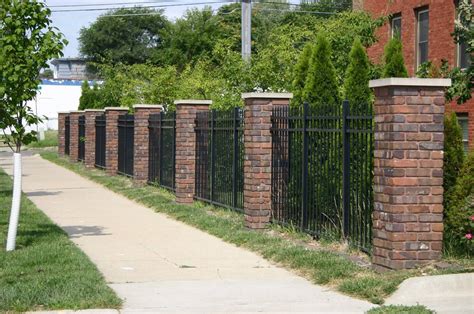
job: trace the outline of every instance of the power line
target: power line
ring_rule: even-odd
[[[145,1],[143,2],[124,2],[104,3],[78,4],[74,4],[54,5],[48,5],[49,8],[53,8],[72,7],[87,7],[102,6],[121,5],[127,5],[146,4],[156,4],[160,2],[154,1]],[[167,2],[172,2],[170,1],[164,1]]]

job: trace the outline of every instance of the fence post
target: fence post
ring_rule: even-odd
[[[388,78],[369,82],[375,93],[375,140],[374,163],[374,199],[373,226],[373,263],[377,269],[407,269],[441,258],[443,231],[443,124],[445,106],[444,89],[452,83],[449,79]]]
[[[66,131],[65,121],[67,116],[69,116],[69,112],[58,112],[58,153],[61,157],[65,156],[65,151],[66,137],[65,139],[66,133],[65,135]]]
[[[243,93],[242,97],[245,103],[244,120],[244,148],[245,152],[244,165],[244,209],[245,223],[248,228],[255,229],[264,229],[269,222],[272,208],[271,199],[271,176],[272,142],[271,132],[272,120],[272,110],[274,105],[288,105],[293,95],[290,93]]]
[[[193,203],[195,188],[196,154],[196,149],[195,122],[198,111],[202,111],[209,110],[209,106],[213,103],[209,100],[175,100],[176,110],[176,162],[175,169],[176,203]]]
[[[149,122],[148,122],[150,114],[160,113],[163,107],[159,105],[148,105],[138,104],[133,106],[134,112],[134,166],[133,173],[134,181],[139,184],[144,184],[148,181],[149,155]]]
[[[350,204],[350,140],[348,130],[349,132],[349,123],[348,119],[349,113],[349,103],[346,99],[344,102],[343,100],[342,115],[342,120],[343,126],[342,130],[343,148],[343,235],[347,238],[349,234],[350,218],[350,214],[349,210]]]
[[[105,107],[106,127],[106,138],[107,136],[105,154],[106,173],[110,175],[116,175],[118,167],[118,116],[127,113],[129,109],[124,107]]]
[[[96,135],[95,118],[99,115],[103,114],[105,110],[95,109],[86,109],[85,112],[85,159],[84,161],[86,168],[94,168],[95,162],[95,151],[96,147],[95,143],[96,139]]]
[[[71,161],[76,162],[78,161],[79,139],[79,124],[78,122],[79,116],[84,114],[84,111],[78,111],[80,110],[76,111],[70,111],[69,118],[70,116],[70,139],[69,144],[70,148],[70,152],[69,156]]]

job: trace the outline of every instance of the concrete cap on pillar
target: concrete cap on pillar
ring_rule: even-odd
[[[241,99],[253,99],[257,98],[264,99],[292,99],[294,94],[290,93],[266,93],[252,92],[250,93],[242,93],[241,97],[243,98]]]
[[[175,100],[174,103],[176,105],[212,105],[212,100],[202,100],[188,99],[186,100]]]
[[[133,104],[133,109],[158,109],[163,110],[163,105],[144,104],[135,104],[134,106]]]
[[[69,111],[69,113],[83,113],[86,111],[80,110],[73,110]]]
[[[369,80],[369,87],[372,88],[394,86],[404,86],[413,87],[417,86],[428,87],[447,87],[451,86],[451,79],[442,79],[420,78],[383,78],[385,79]]]
[[[104,110],[107,111],[129,111],[129,108],[127,107],[105,107]]]
[[[100,109],[86,109],[83,111],[88,112],[103,112],[106,110]]]

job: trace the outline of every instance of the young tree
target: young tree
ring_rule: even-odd
[[[316,40],[316,45],[311,58],[310,64],[303,94],[303,98],[312,106],[316,107],[321,106],[335,106],[339,105],[339,94],[336,79],[335,69],[331,60],[332,51],[331,50],[330,44],[325,35],[321,33],[318,36]]]
[[[404,59],[402,51],[402,44],[400,40],[396,38],[392,38],[387,44],[385,48],[385,53],[384,58],[385,60],[385,64],[383,72],[383,77],[408,77],[408,73],[404,63]]]
[[[297,105],[301,105],[304,101],[303,97],[303,93],[310,63],[311,57],[312,57],[314,48],[312,44],[309,43],[305,45],[305,47],[300,55],[294,71],[294,78],[292,84],[294,96],[292,101]]]
[[[361,43],[359,38],[355,38],[349,57],[350,62],[346,72],[346,77],[344,87],[345,97],[349,102],[352,112],[362,113],[361,110],[363,110],[363,113],[367,113],[367,107],[369,104],[371,99],[372,93],[369,87],[370,64],[364,48]]]
[[[444,178],[443,184],[445,199],[445,205],[451,190],[455,185],[459,172],[462,167],[464,160],[464,152],[462,140],[462,130],[457,119],[456,113],[452,112],[450,115],[446,115],[444,123],[444,155],[443,174]]]
[[[19,214],[21,191],[21,146],[36,140],[36,131],[27,132],[27,127],[41,122],[40,118],[33,113],[27,102],[35,97],[40,83],[39,73],[42,68],[47,67],[48,60],[62,55],[61,51],[67,42],[56,28],[52,27],[50,17],[51,12],[43,3],[36,0],[27,1],[15,0],[8,0],[0,2],[0,73],[2,73],[0,80],[0,130],[9,129],[10,135],[4,140],[14,153],[14,185],[6,251],[14,250]]]

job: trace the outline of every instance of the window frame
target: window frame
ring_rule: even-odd
[[[416,60],[415,65],[416,63],[415,71],[417,71],[420,65],[425,62],[429,61],[429,33],[430,17],[429,15],[430,10],[428,6],[426,6],[419,8],[415,9],[416,19],[416,26],[415,47],[415,54]],[[421,25],[420,20],[420,15],[425,13],[426,13],[428,14],[428,37],[426,41],[422,42],[420,40],[420,29]],[[420,57],[421,57],[420,48],[420,44],[423,44],[421,43],[426,43],[427,47],[427,60],[421,62]]]
[[[395,31],[394,25],[394,21],[398,20],[400,21],[399,34],[400,37],[399,38],[401,41],[402,33],[402,15],[400,11],[399,13],[393,14],[390,20],[390,38],[395,38],[395,34],[394,29]]]

